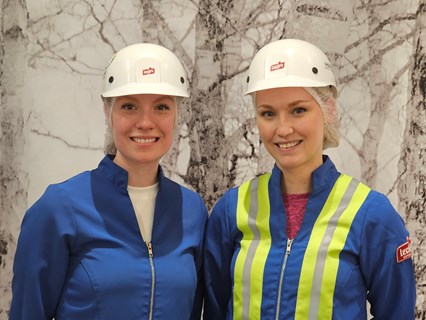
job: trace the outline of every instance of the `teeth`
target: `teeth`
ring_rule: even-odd
[[[132,138],[132,140],[138,143],[152,143],[156,141],[156,138],[146,138],[148,139],[140,138]]]
[[[289,142],[291,143],[278,144],[280,148],[284,148],[283,149],[292,147],[297,145],[300,142]]]

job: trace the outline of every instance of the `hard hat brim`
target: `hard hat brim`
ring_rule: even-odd
[[[301,78],[289,76],[283,79],[273,78],[275,79],[268,79],[256,82],[257,83],[244,93],[244,96],[254,92],[275,88],[286,87],[320,87],[333,86],[333,93],[336,97],[337,92],[335,83],[332,82],[316,81],[304,78]]]
[[[130,83],[108,91],[104,92],[101,94],[104,98],[130,95],[143,94],[155,94],[173,96],[185,97],[189,97],[188,93],[184,90],[180,90],[173,86],[166,83]]]

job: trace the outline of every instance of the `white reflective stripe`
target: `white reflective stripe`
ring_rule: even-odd
[[[250,300],[250,289],[251,283],[250,278],[252,266],[256,250],[259,244],[260,238],[260,233],[256,225],[256,220],[258,212],[258,178],[255,178],[250,185],[250,206],[248,214],[248,226],[252,232],[253,238],[249,246],[243,269],[243,281],[242,285],[243,293],[242,318],[244,320],[249,320]]]
[[[271,174],[265,174],[261,176],[241,185],[238,190],[237,217],[236,215],[237,228],[242,234],[239,251],[235,260],[233,288],[233,320],[240,320],[259,319],[261,316],[261,310],[263,291],[263,281],[264,269],[271,245],[271,237],[269,224],[270,220],[270,213],[268,184]]]
[[[368,195],[370,188],[349,176],[342,174],[336,181],[312,229],[308,245],[305,251],[303,259],[298,288],[295,315],[295,320],[316,319],[327,320],[332,318],[334,293],[336,284],[337,274],[339,267],[340,255],[346,243],[347,237],[357,213]]]
[[[328,249],[333,236],[336,229],[337,223],[342,214],[349,204],[356,189],[359,183],[356,179],[352,179],[343,196],[338,207],[329,220],[327,225],[326,230],[319,247],[314,272],[311,294],[310,306],[308,320],[317,319],[320,301],[321,289],[324,273],[325,260],[327,259]]]

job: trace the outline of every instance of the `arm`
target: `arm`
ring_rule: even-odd
[[[196,320],[200,319],[203,304],[204,292],[205,291],[204,284],[203,270],[202,266],[203,260],[203,243],[205,231],[206,224],[208,215],[207,209],[204,204],[200,196],[199,200],[202,214],[202,220],[201,222],[202,226],[202,230],[200,230],[200,243],[198,248],[197,255],[195,258],[195,262],[197,271],[197,288],[195,294],[194,300],[193,307],[190,319],[192,320]]]
[[[231,232],[228,225],[227,206],[228,191],[218,202],[213,209],[207,224],[207,228],[205,237],[204,260],[204,267],[206,290],[206,295],[204,309],[204,320],[214,320],[225,319],[228,309],[229,302],[231,298],[232,291],[231,274],[231,264],[234,248],[234,244]]]
[[[58,189],[50,186],[45,193],[27,212],[23,220],[13,267],[14,275],[12,283],[12,300],[10,314],[10,320],[29,319],[51,319],[55,316],[55,312],[66,276],[69,257],[69,238],[75,229],[73,220],[69,212],[64,212],[63,198],[58,193]]]
[[[373,193],[374,198],[371,203],[365,223],[363,232],[361,258],[361,267],[369,290],[367,298],[371,305],[371,313],[375,319],[414,319],[415,298],[415,283],[413,263],[407,250],[397,252],[398,247],[403,248],[409,235],[401,218],[384,195],[376,193]]]

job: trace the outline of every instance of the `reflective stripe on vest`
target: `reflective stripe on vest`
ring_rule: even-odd
[[[262,294],[264,268],[271,245],[271,238],[269,226],[270,207],[269,205],[268,182],[271,174],[266,174],[241,185],[238,191],[237,218],[237,227],[242,232],[243,236],[240,243],[240,250],[236,259],[234,270],[234,278],[233,299],[234,305],[233,320],[252,319],[260,319],[261,314]]]
[[[322,210],[313,227],[309,242],[304,256],[299,283],[295,315],[295,320],[316,319],[332,319],[333,302],[334,292],[339,264],[339,256],[345,244],[352,223],[359,209],[365,200],[370,190],[367,186],[348,176],[342,174],[338,179],[332,189]]]

